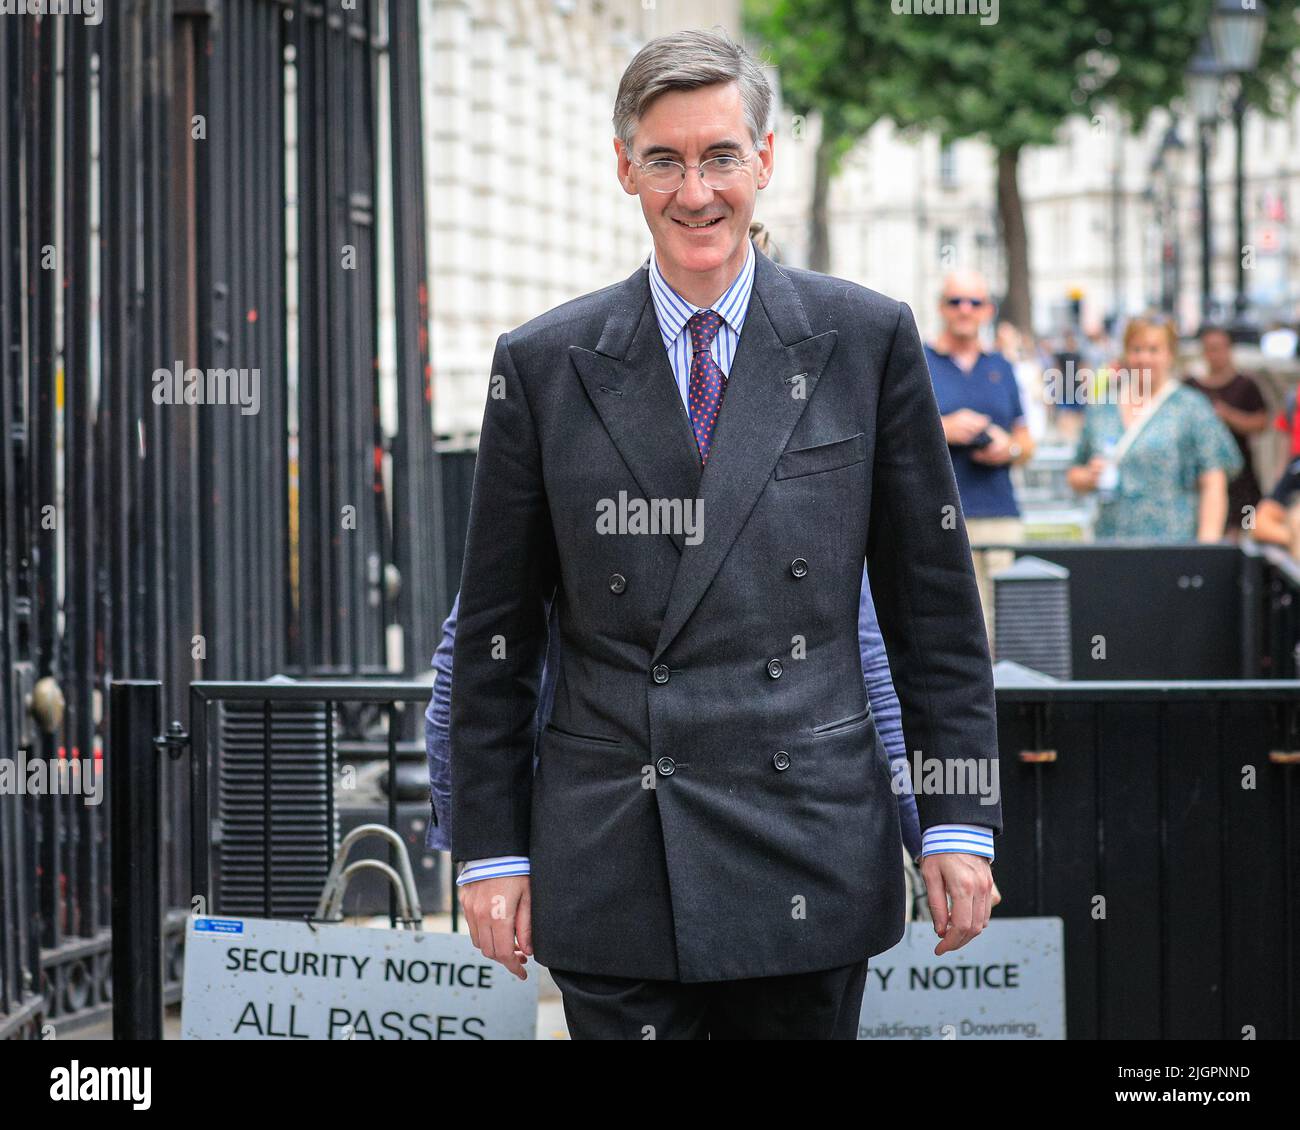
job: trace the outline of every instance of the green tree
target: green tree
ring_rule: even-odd
[[[821,0],[745,0],[746,33],[762,42],[768,60],[779,67],[783,101],[793,114],[804,119],[816,113],[820,119],[820,136],[814,159],[814,179],[809,221],[809,266],[824,273],[830,268],[829,228],[826,210],[830,184],[848,152],[877,121],[888,115],[888,105],[880,98],[885,89],[863,81],[863,76],[886,71],[890,52],[902,35],[901,26],[892,20],[868,35],[859,28],[853,5]]]
[[[1004,318],[1028,330],[1031,313],[1028,242],[1018,181],[1019,156],[1027,146],[1052,144],[1061,124],[1078,113],[1110,123],[1110,128],[1140,128],[1153,109],[1172,105],[1183,93],[1186,67],[1208,22],[1212,0],[1000,0],[997,23],[982,24],[978,15],[896,15],[901,0],[747,0],[746,30],[764,43],[770,61],[779,66],[785,98],[797,114],[819,112],[835,123],[829,167],[832,176],[840,158],[873,123],[886,117],[900,126],[936,131],[945,142],[979,136],[996,151],[998,209],[1008,273]],[[1287,108],[1297,89],[1290,59],[1300,45],[1295,3],[1276,0],[1268,7],[1268,26],[1258,70],[1247,79],[1245,93],[1252,106],[1275,114]]]

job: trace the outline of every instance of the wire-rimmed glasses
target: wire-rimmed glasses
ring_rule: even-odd
[[[749,167],[749,159],[756,151],[752,150],[742,156],[728,154],[711,158],[696,165],[686,165],[678,161],[667,159],[656,159],[646,162],[631,161],[640,171],[648,187],[657,192],[666,193],[676,192],[684,185],[688,168],[698,168],[703,184],[714,191],[723,191],[736,185],[743,174]]]

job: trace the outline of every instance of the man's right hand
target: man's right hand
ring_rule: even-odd
[[[457,889],[473,943],[487,958],[500,963],[521,980],[528,979],[523,967],[532,954],[530,880],[529,875],[484,879],[467,883]]]
[[[946,440],[950,446],[967,446],[990,426],[991,420],[989,416],[967,409],[961,409],[941,417]]]

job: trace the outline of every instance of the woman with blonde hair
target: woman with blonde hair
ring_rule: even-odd
[[[1216,542],[1223,536],[1228,501],[1227,483],[1242,467],[1236,443],[1205,397],[1176,376],[1177,337],[1171,322],[1141,317],[1130,320],[1123,338],[1124,364],[1104,401],[1088,406],[1073,464],[1067,473],[1068,484],[1079,494],[1096,492],[1101,503],[1094,533],[1097,539]]]

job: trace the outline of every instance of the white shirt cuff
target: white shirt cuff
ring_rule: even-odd
[[[991,827],[965,824],[941,824],[925,829],[922,835],[922,849],[919,858],[931,854],[950,852],[959,852],[984,856],[990,860],[994,860],[993,833]]]
[[[458,886],[485,879],[517,875],[528,875],[530,871],[529,858],[522,856],[501,856],[470,861],[466,863],[456,881]]]

